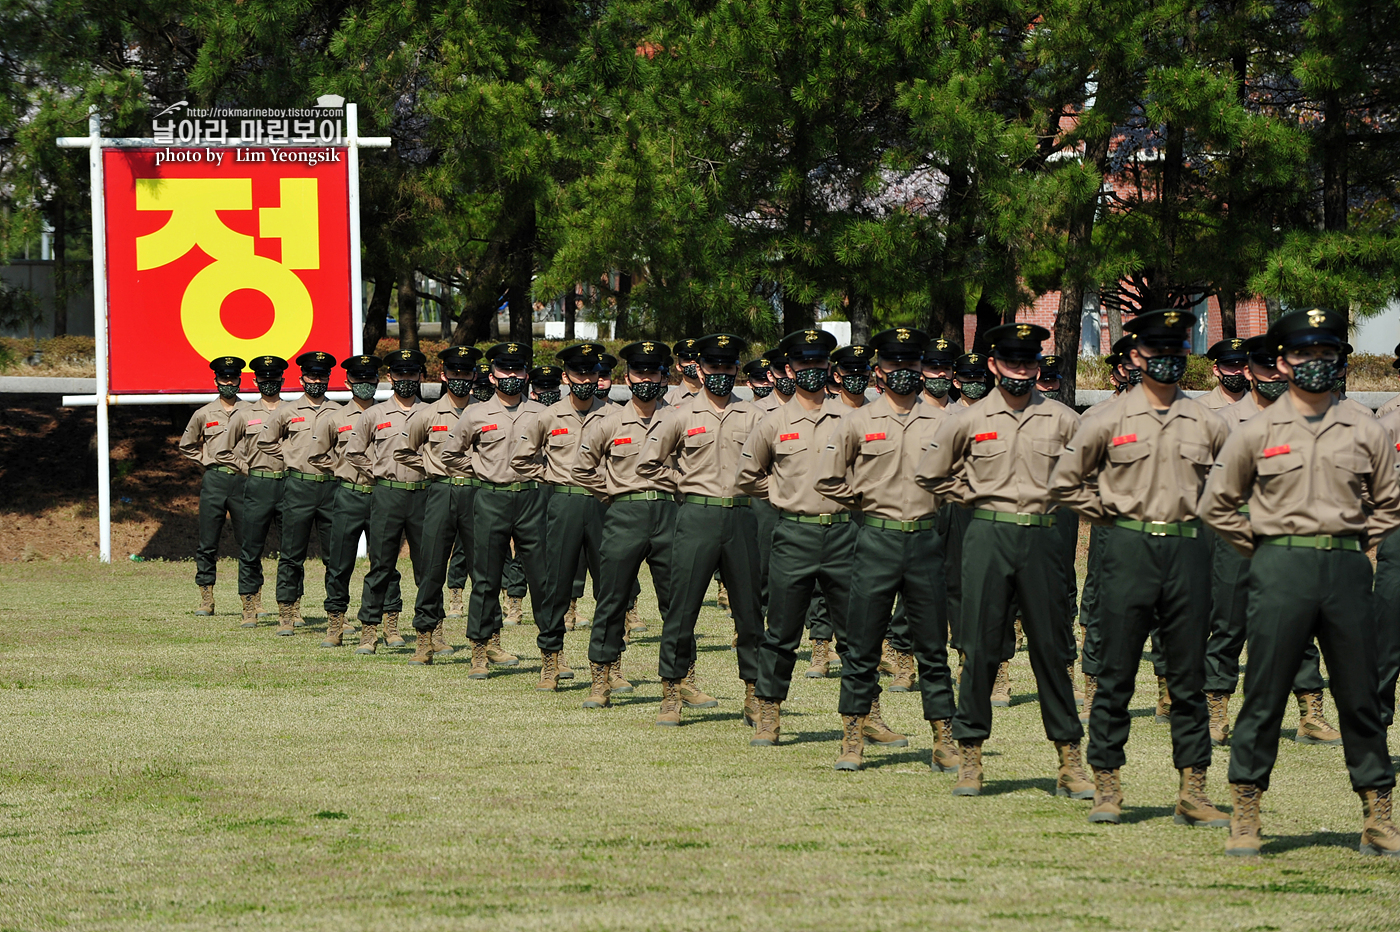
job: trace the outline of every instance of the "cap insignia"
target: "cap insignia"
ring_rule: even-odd
[[[1308,310],[1307,314],[1309,325],[1314,328],[1318,328],[1322,327],[1326,319],[1326,313],[1320,309]]]
[[[1018,338],[1025,339],[1029,338],[1032,333],[1032,327],[1028,324],[1022,324],[1017,326],[1016,334]]]
[[[1174,327],[1178,326],[1181,320],[1181,313],[1174,311],[1168,311],[1163,316],[1164,324],[1169,327]]]

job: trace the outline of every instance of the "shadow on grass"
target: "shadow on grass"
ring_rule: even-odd
[[[982,795],[987,796],[994,796],[1010,794],[1025,790],[1036,790],[1044,792],[1048,795],[1053,796],[1055,792],[1055,778],[1028,778],[1016,780],[991,780],[984,783]]]
[[[1284,836],[1269,836],[1260,850],[1264,854],[1277,854],[1297,849],[1308,848],[1341,848],[1353,851],[1357,850],[1359,833],[1346,833],[1326,831]]]

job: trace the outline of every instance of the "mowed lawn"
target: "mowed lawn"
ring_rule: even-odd
[[[584,711],[586,630],[568,635],[567,658],[581,669],[572,686],[554,695],[535,692],[539,661],[531,626],[506,628],[505,645],[523,655],[521,666],[469,682],[465,651],[428,669],[408,666],[409,649],[356,657],[351,646],[321,650],[320,568],[310,574],[305,611],[313,626],[279,639],[271,626],[239,630],[232,562],[221,563],[217,618],[195,618],[192,563],[34,563],[0,568],[0,930],[145,928],[794,930],[999,929],[1393,929],[1400,925],[1400,863],[1357,855],[1360,805],[1349,789],[1340,749],[1282,744],[1273,790],[1265,797],[1266,858],[1247,863],[1223,856],[1224,831],[1175,826],[1168,726],[1153,723],[1154,679],[1143,665],[1125,776],[1128,811],[1122,826],[1089,826],[1086,803],[1053,797],[1054,752],[1044,738],[1025,653],[1014,662],[1012,708],[997,710],[982,798],[952,798],[952,776],[929,771],[930,737],[916,694],[884,694],[886,720],[912,736],[908,749],[868,750],[864,772],[836,774],[838,681],[798,677],[783,715],[783,747],[749,748],[728,620],[710,601],[701,616],[700,682],[722,700],[719,709],[686,712],[682,729],[656,729],[658,622],[649,576],[643,573],[642,615],[651,625],[624,658],[638,691],[604,711]],[[1227,749],[1217,749],[1209,787],[1225,803]],[[451,640],[462,645],[464,622],[452,621]]]

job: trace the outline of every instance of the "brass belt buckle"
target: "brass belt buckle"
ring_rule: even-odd
[[[722,497],[718,499],[718,504],[722,507],[734,507],[735,499],[731,497]]]
[[[1334,536],[1330,535],[1318,535],[1314,540],[1314,548],[1320,550],[1329,550],[1333,549]]]
[[[1018,513],[1014,515],[1014,523],[1020,526],[1032,526],[1034,517],[1033,515]]]
[[[901,521],[899,524],[899,529],[903,532],[912,532],[916,530],[917,521]]]
[[[821,525],[833,525],[833,514],[818,514],[816,524]]]
[[[1171,523],[1165,522],[1157,522],[1146,522],[1145,526],[1151,536],[1156,536],[1163,537],[1168,536],[1168,529]]]

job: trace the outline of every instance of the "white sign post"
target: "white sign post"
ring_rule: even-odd
[[[101,137],[101,121],[94,106],[89,113],[89,135],[56,138],[60,148],[88,148],[90,153],[96,389],[95,396],[64,397],[64,404],[96,404],[99,530],[99,549],[101,562],[111,563],[111,514],[109,408],[118,398],[109,394],[107,246],[103,148],[147,148],[165,144],[153,138]],[[358,148],[388,148],[391,137],[362,137],[358,135],[357,104],[345,104],[347,158],[350,249],[350,299],[352,354],[362,353],[362,316],[363,288],[361,278]],[[216,396],[212,393],[206,396],[174,395],[142,395],[141,403],[202,403]],[[230,143],[219,148],[266,146],[266,141]],[[127,396],[127,404],[137,400]]]

